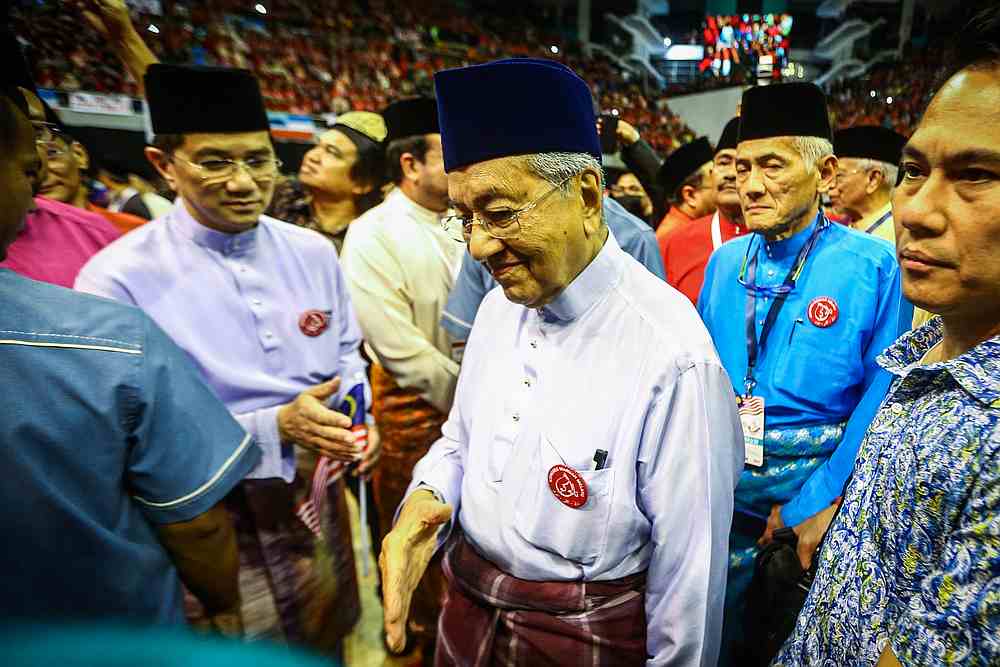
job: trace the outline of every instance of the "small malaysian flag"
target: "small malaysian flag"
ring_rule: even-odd
[[[297,506],[296,513],[315,536],[322,539],[321,528],[321,515],[327,488],[343,476],[350,464],[340,461],[335,461],[326,456],[320,456],[313,472],[309,497]],[[368,432],[365,423],[365,412],[364,386],[358,383],[349,391],[338,410],[352,418],[351,429],[354,435],[355,443],[360,444],[363,452],[367,451]]]

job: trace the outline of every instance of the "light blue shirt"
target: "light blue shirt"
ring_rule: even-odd
[[[277,424],[277,411],[305,389],[339,375],[342,394],[361,381],[370,405],[366,366],[359,353],[361,334],[333,245],[318,234],[262,215],[258,226],[238,234],[225,234],[206,227],[194,220],[179,196],[170,214],[138,228],[96,254],[82,269],[74,285],[77,289],[141,307],[194,359],[206,381],[258,444],[262,454],[261,464],[247,477],[294,479],[294,446],[280,441]],[[307,336],[299,322],[303,314],[314,309],[325,315],[329,324],[318,336]]]
[[[463,341],[468,338],[479,307],[488,292],[498,285],[488,269],[466,252],[463,258],[461,268],[441,318],[441,325],[455,341]],[[665,280],[665,272],[662,257],[653,230],[645,223],[630,213],[611,197],[604,197],[603,202],[604,219],[609,229],[621,248],[658,277]]]
[[[793,291],[789,295],[757,360],[755,395],[764,397],[766,429],[787,429],[847,422],[881,371],[875,360],[906,328],[902,311],[910,307],[901,297],[899,267],[891,244],[838,224],[830,224],[818,237]],[[747,362],[747,348],[744,310],[748,291],[738,283],[738,274],[748,249],[757,256],[756,284],[767,286],[780,286],[817,222],[782,242],[766,242],[758,233],[730,240],[713,253],[709,261],[698,307],[737,392],[743,393]],[[839,462],[837,466],[823,465],[809,477],[797,496],[781,512],[786,525],[795,525],[826,507],[838,496],[850,472],[866,423],[847,428],[851,438],[843,438],[830,459]],[[810,319],[809,305],[820,296],[834,300],[839,312],[831,326],[820,327]],[[762,325],[774,299],[756,297],[754,321],[759,341]],[[865,401],[866,420],[870,420],[885,391],[885,383],[876,383],[874,401]]]
[[[548,305],[537,311],[507,301],[500,287],[491,291],[484,301],[465,353],[454,404],[440,438],[416,467],[408,494],[421,484],[432,488],[453,506],[464,533],[481,554],[511,575],[530,580],[561,581],[612,580],[647,570],[646,610],[648,665],[715,665],[719,650],[733,494],[743,462],[742,441],[732,385],[691,302],[622,251],[610,234],[604,248],[586,269]],[[546,477],[556,463],[578,470],[588,486],[589,500],[581,509],[571,509],[554,498]],[[596,449],[608,451],[606,469],[593,470]]]

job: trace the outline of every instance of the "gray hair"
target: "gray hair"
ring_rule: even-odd
[[[806,136],[794,136],[793,141],[794,147],[810,170],[818,168],[820,161],[829,156],[834,154],[833,146],[831,141],[820,137]]]
[[[871,170],[875,170],[880,171],[883,177],[883,189],[887,189],[891,193],[895,186],[898,176],[898,166],[882,161],[867,158],[860,161],[860,168],[866,171]]]
[[[587,153],[555,152],[528,155],[526,159],[528,168],[533,174],[555,186],[589,169],[594,169],[598,173],[599,186],[603,191],[604,185],[604,173],[600,162],[593,156]],[[563,192],[568,192],[568,184],[563,187]]]

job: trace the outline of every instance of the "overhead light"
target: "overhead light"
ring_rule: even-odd
[[[266,15],[267,11],[266,7],[259,3],[257,3],[254,8],[257,12],[263,15]]]
[[[875,98],[877,96],[877,92],[874,90],[870,90],[870,96],[871,98]]]
[[[558,46],[554,45],[550,46],[550,52],[553,54],[558,54],[559,50]]]
[[[668,37],[664,37],[663,40],[663,46],[669,48],[672,44],[672,39]]]
[[[160,32],[159,28],[154,24],[149,24],[148,29],[147,27],[148,32],[155,34],[159,34]]]
[[[886,103],[891,105],[893,102],[893,98],[894,97],[890,96],[886,98]]]

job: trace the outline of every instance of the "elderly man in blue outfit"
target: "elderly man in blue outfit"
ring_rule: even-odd
[[[715,665],[720,637],[732,495],[742,464],[741,439],[732,386],[691,303],[622,250],[603,220],[601,156],[588,86],[568,68],[552,61],[517,59],[440,72],[435,77],[449,194],[457,214],[447,224],[457,237],[468,239],[472,257],[486,264],[499,284],[484,300],[464,356],[453,407],[439,439],[419,464],[381,556],[388,644],[402,646],[411,596],[432,554],[444,542],[443,568],[449,586],[440,621],[435,659],[437,665],[644,664]],[[531,106],[509,96],[515,88],[532,100]]]
[[[828,221],[821,212],[819,193],[830,185],[837,173],[825,98],[815,85],[794,83],[752,88],[744,93],[737,158],[737,177],[745,223],[752,233],[724,244],[710,258],[698,306],[737,392],[744,435],[746,465],[737,489],[731,542],[722,664],[738,664],[745,597],[759,545],[767,544],[776,528],[795,526],[826,509],[839,494],[850,471],[859,440],[843,440],[845,427],[862,397],[880,373],[875,358],[897,337],[902,328],[899,270],[891,244]],[[832,457],[842,465],[824,465]]]
[[[226,501],[236,520],[240,548],[243,609],[248,635],[304,644],[332,654],[361,613],[341,472],[353,461],[370,464],[363,453],[365,405],[371,405],[365,363],[358,352],[361,336],[334,247],[318,234],[262,215],[271,198],[280,163],[275,156],[259,86],[251,72],[245,70],[153,64],[144,78],[155,139],[146,155],[178,195],[172,212],[143,226],[98,253],[81,269],[75,288],[141,307],[194,359],[208,384],[255,440],[262,460]],[[353,407],[354,419],[336,410],[343,402]]]
[[[479,308],[487,293],[497,286],[488,268],[469,253],[464,253],[460,270],[442,315],[441,324],[451,337],[456,351],[456,360],[460,360],[464,342],[468,339]],[[605,223],[623,250],[642,264],[652,273],[661,278],[665,278],[664,266],[653,230],[641,220],[630,213],[609,195],[603,201]]]

